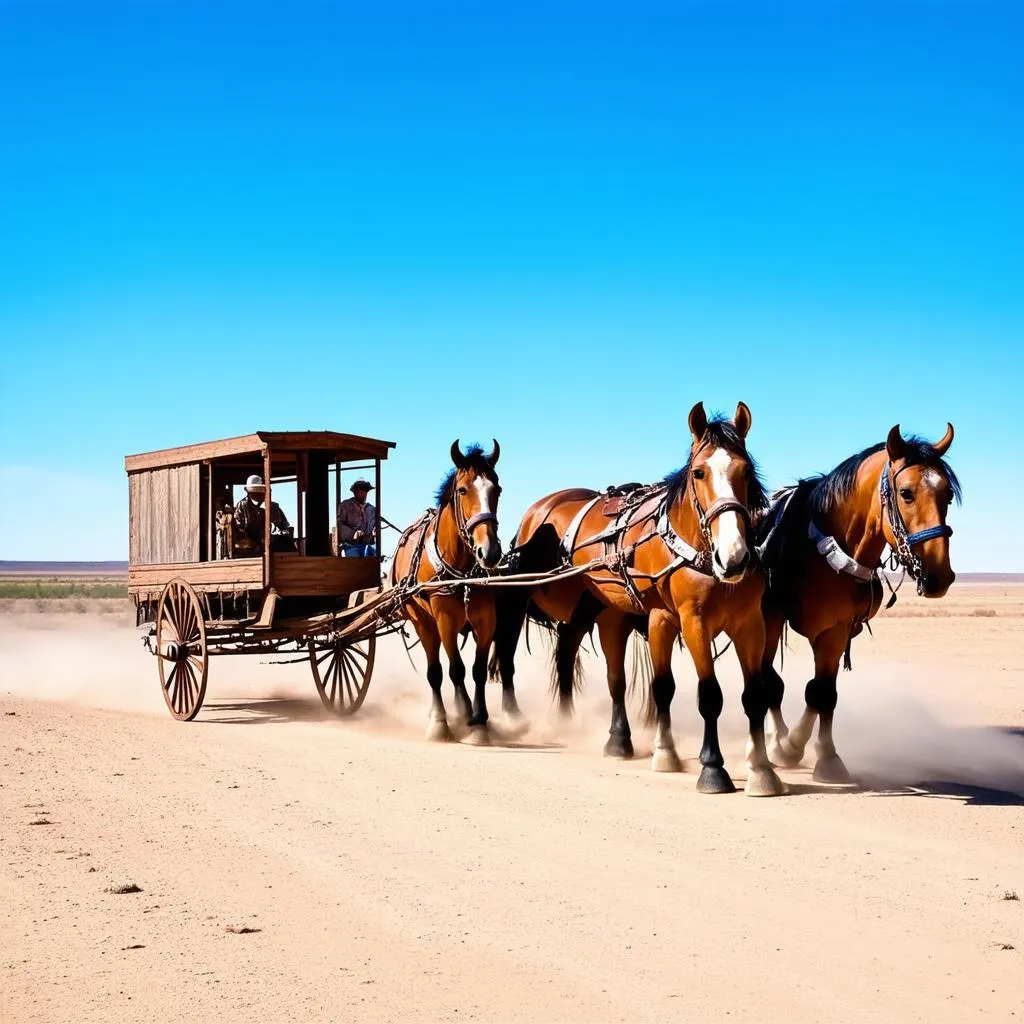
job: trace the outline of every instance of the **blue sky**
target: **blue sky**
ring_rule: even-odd
[[[123,454],[263,429],[334,428],[398,441],[385,473],[384,514],[402,523],[428,503],[454,437],[502,441],[503,537],[533,499],[559,486],[657,478],[686,457],[686,413],[695,399],[728,412],[743,398],[754,412],[750,446],[774,486],[825,468],[884,436],[894,421],[934,439],[952,419],[958,434],[949,456],[965,484],[965,507],[954,511],[953,565],[960,570],[1024,570],[1020,531],[1024,314],[1024,7],[1011,3],[401,4],[0,3],[0,558],[122,558],[128,548]]]

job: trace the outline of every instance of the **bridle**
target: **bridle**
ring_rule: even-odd
[[[482,523],[493,522],[496,527],[498,520],[496,513],[489,511],[483,511],[474,515],[467,520],[463,511],[458,490],[454,481],[450,506],[459,537],[470,553],[473,559],[470,568],[466,571],[461,570],[450,564],[441,553],[437,537],[440,513],[436,511],[433,531],[428,544],[426,535],[430,528],[424,531],[422,543],[428,545],[427,555],[437,574],[457,579],[464,579],[481,575],[484,571],[476,560],[474,552],[473,529]]]
[[[890,478],[893,464],[887,459],[880,480],[880,494],[882,506],[888,519],[895,543],[893,548],[890,568],[894,569],[900,564],[916,582],[918,596],[924,595],[924,569],[922,559],[911,549],[916,545],[940,537],[950,537],[954,531],[946,524],[940,524],[912,533],[908,532],[895,496],[896,488],[896,477],[910,466],[905,465]]]
[[[711,532],[711,524],[724,513],[731,511],[737,513],[744,522],[749,532],[751,525],[749,509],[741,502],[734,497],[718,499],[705,509],[698,498],[692,470],[688,473],[692,501],[698,520],[700,531],[709,552],[713,551],[713,538]],[[691,461],[707,446],[708,442],[704,443],[693,454]]]
[[[493,522],[497,528],[498,518],[495,512],[489,511],[480,511],[467,520],[464,514],[457,487],[453,487],[452,504],[453,515],[462,540],[472,552],[474,544],[471,532],[479,525],[486,522]]]

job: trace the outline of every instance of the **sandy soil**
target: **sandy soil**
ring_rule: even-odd
[[[520,691],[533,726],[526,735],[489,748],[425,743],[426,685],[396,643],[382,645],[367,705],[348,723],[325,719],[304,666],[266,666],[253,659],[215,659],[204,713],[190,726],[169,719],[157,689],[155,668],[124,615],[6,610],[0,617],[0,1021],[553,1021],[1006,1021],[1024,1015],[1024,586],[959,586],[942,605],[904,598],[854,650],[854,674],[842,678],[836,740],[849,766],[872,786],[858,790],[814,784],[808,767],[782,773],[792,793],[776,800],[697,796],[694,774],[655,775],[642,757],[622,765],[599,756],[608,721],[601,662],[587,658],[588,689],[570,728],[550,719],[541,651],[522,666]],[[728,702],[723,727],[733,777],[742,780],[743,727],[737,674],[728,653],[722,662]],[[681,753],[696,754],[699,731],[689,663],[680,658],[675,723]],[[809,663],[804,642],[794,636],[786,656],[787,714],[798,715]],[[638,754],[649,752],[649,739],[637,730]],[[108,891],[131,883],[138,893]]]

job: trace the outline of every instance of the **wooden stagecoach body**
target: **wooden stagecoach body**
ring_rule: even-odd
[[[259,433],[125,457],[129,486],[129,594],[137,607],[137,624],[152,623],[149,638],[158,660],[164,697],[174,717],[192,719],[203,703],[209,654],[308,652],[318,690],[326,705],[342,715],[353,712],[362,702],[372,669],[375,631],[364,621],[358,630],[341,630],[336,616],[381,590],[380,516],[377,523],[376,557],[338,557],[337,507],[342,498],[342,472],[373,473],[374,503],[380,509],[381,466],[394,442],[332,431]],[[235,556],[231,519],[234,497],[251,473],[261,475],[266,487],[262,551]],[[294,537],[284,543],[293,550],[277,550],[269,513],[275,490],[293,485],[295,501]]]

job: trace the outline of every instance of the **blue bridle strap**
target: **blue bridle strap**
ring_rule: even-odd
[[[910,546],[940,537],[948,537],[952,536],[953,532],[952,528],[945,524],[940,524],[917,532],[906,536],[906,543]]]

